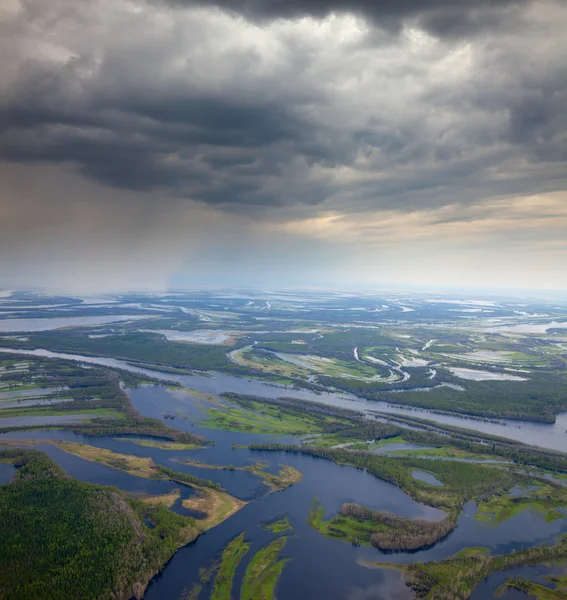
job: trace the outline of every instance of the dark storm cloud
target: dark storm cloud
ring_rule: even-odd
[[[362,15],[370,19],[374,24],[383,28],[398,30],[404,21],[411,20],[437,35],[446,36],[463,35],[477,31],[494,29],[503,19],[514,17],[513,8],[527,4],[529,0],[330,0],[206,0],[167,0],[171,5],[186,6],[196,5],[205,6],[215,5],[224,10],[229,10],[253,20],[267,20],[280,18],[293,19],[308,16],[322,19],[332,13],[353,13]]]
[[[289,209],[287,215],[311,212],[314,207],[355,212],[383,208],[413,209],[474,200],[489,195],[562,189],[566,179],[567,77],[560,47],[532,57],[528,44],[546,40],[546,23],[526,26],[527,2],[381,1],[232,2],[219,0],[217,6],[262,21],[258,29],[239,20],[227,23],[179,1],[173,15],[162,4],[138,5],[142,13],[118,12],[123,3],[115,2],[116,17],[103,1],[99,12],[66,0],[49,3],[27,0],[7,42],[13,48],[61,44],[69,58],[40,56],[16,61],[7,91],[0,101],[0,158],[17,163],[44,162],[76,166],[83,175],[112,187],[133,190],[154,190],[248,213],[273,207]],[[334,36],[313,41],[310,32],[275,31],[257,43],[253,40],[274,17],[324,16],[332,11],[363,13],[374,26],[400,27],[404,21],[450,39],[417,49],[405,37],[377,39],[372,30],[333,55]],[[463,45],[457,38],[479,29],[487,31],[497,28],[501,33]],[[167,25],[162,31],[153,27],[154,9]],[[245,28],[226,50],[226,38],[239,28]],[[430,62],[441,64],[443,76],[431,75]],[[465,49],[461,65],[458,53],[449,67],[447,59]],[[82,35],[62,25],[68,19]],[[100,24],[106,9],[110,15]]]

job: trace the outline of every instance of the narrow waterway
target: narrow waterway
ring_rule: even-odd
[[[253,379],[248,379],[220,373],[214,373],[199,375],[178,375],[140,367],[118,359],[53,352],[45,349],[27,350],[0,348],[0,352],[65,359],[90,364],[96,364],[125,370],[164,380],[177,382],[191,389],[216,394],[230,392],[274,398],[285,396],[361,411],[373,416],[382,413],[411,416],[429,419],[438,423],[451,425],[502,437],[558,451],[567,452],[567,413],[558,414],[555,424],[540,423],[528,421],[502,420],[494,421],[469,418],[464,416],[441,414],[429,410],[408,408],[380,401],[369,401],[346,393],[318,392],[272,384]]]

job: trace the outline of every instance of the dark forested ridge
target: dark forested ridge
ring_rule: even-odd
[[[36,450],[7,450],[0,453],[0,461],[13,463],[18,469],[13,481],[0,487],[0,513],[3,517],[0,532],[0,596],[5,600],[27,600],[43,598],[67,600],[71,598],[127,600],[132,597],[140,598],[148,582],[179,546],[192,540],[197,534],[194,519],[174,514],[163,507],[152,509],[114,489],[80,482],[70,478],[49,458]],[[155,527],[150,529],[144,525],[143,517],[149,519]]]

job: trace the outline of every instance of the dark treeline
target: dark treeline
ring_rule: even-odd
[[[221,484],[208,480],[202,479],[193,475],[182,472],[179,472],[159,464],[158,463],[157,469],[172,480],[176,482],[191,485],[206,487],[218,490],[222,490]]]
[[[153,508],[114,489],[72,480],[51,459],[36,450],[9,450],[0,453],[0,461],[13,463],[18,469],[12,481],[0,487],[0,513],[3,517],[0,532],[0,594],[4,600],[33,600],[40,598],[59,600],[78,598],[89,600],[141,598],[148,582],[179,546],[195,538],[197,533],[194,519],[175,514],[163,507]],[[149,529],[144,523],[144,516],[156,527]]]
[[[277,451],[309,455],[331,460],[337,463],[363,468],[378,477],[398,486],[419,502],[451,511],[460,511],[465,502],[474,499],[489,497],[507,490],[516,483],[525,480],[522,476],[503,468],[469,463],[434,460],[419,458],[392,458],[373,454],[368,452],[343,449],[317,448],[302,446],[275,444],[255,444],[250,446],[250,450]],[[431,472],[444,483],[444,487],[433,487],[416,480],[410,475],[413,469]]]
[[[294,409],[312,415],[322,415],[341,418],[353,421],[357,421],[364,418],[364,413],[355,410],[332,406],[322,403],[309,401],[309,402],[288,397],[273,398],[269,398],[250,395],[245,395],[227,392],[220,395],[232,402],[246,407],[250,406],[246,401],[260,402]]]
[[[360,521],[365,522],[371,534],[368,539],[372,545],[380,549],[393,550],[413,550],[425,547],[433,544],[450,533],[456,527],[456,520],[451,516],[439,521],[428,521],[420,519],[410,519],[398,516],[387,511],[374,511],[353,503],[344,503],[338,513],[343,516],[352,517]],[[368,525],[369,520],[373,525]]]
[[[420,418],[396,415],[383,414],[382,416],[395,423],[399,423],[405,441],[436,446],[451,446],[475,453],[482,454],[492,454],[518,464],[560,472],[567,472],[567,457],[562,453],[535,447],[513,440],[448,425],[437,423]],[[406,428],[409,427],[419,427],[419,430]]]
[[[555,422],[555,414],[567,410],[567,397],[565,393],[566,380],[564,372],[549,369],[544,372],[532,372],[526,381],[464,381],[453,378],[449,373],[443,372],[443,381],[457,382],[467,388],[465,392],[457,392],[447,387],[434,387],[426,393],[404,392],[399,390],[394,399],[384,387],[354,379],[340,378],[319,378],[322,383],[367,399],[389,402],[394,401],[398,404],[481,417],[536,421],[550,423]],[[418,381],[413,373],[419,369],[412,369],[412,385],[407,387],[415,387]],[[431,381],[423,382],[427,387],[431,386]],[[402,389],[394,385],[388,389]]]
[[[408,584],[414,592],[417,598],[426,598],[430,600],[465,600],[470,597],[475,588],[493,572],[506,570],[524,566],[530,566],[562,561],[567,557],[567,537],[564,536],[555,546],[540,546],[524,549],[503,555],[459,558],[450,558],[440,561],[433,561],[425,563],[415,563],[407,566],[406,570],[409,576]]]
[[[172,343],[160,334],[148,332],[130,331],[99,338],[90,338],[87,331],[47,331],[27,334],[26,338],[14,339],[0,339],[0,346],[7,346],[13,348],[47,348],[51,350],[85,355],[111,357],[132,362],[168,368],[180,369],[184,372],[196,370],[203,371],[221,371],[239,375],[248,376],[255,373],[265,379],[271,378],[268,374],[237,365],[226,356],[227,349],[225,346]]]

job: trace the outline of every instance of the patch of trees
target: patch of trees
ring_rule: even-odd
[[[194,519],[172,513],[164,507],[153,508],[114,489],[72,480],[50,459],[42,453],[34,450],[9,450],[0,453],[0,460],[14,463],[18,470],[12,481],[0,487],[0,513],[3,517],[0,532],[0,592],[3,600],[32,600],[40,597],[61,600],[80,598],[87,600],[141,598],[148,582],[178,547],[196,537],[197,531]],[[143,523],[144,516],[156,526],[151,530]]]
[[[380,549],[391,550],[414,550],[426,547],[431,545],[448,535],[456,526],[455,518],[450,516],[440,521],[428,521],[420,519],[410,519],[398,516],[387,511],[374,511],[354,503],[344,503],[339,512],[340,516],[352,517],[364,523],[370,533],[369,540],[372,545]]]
[[[393,396],[386,391],[396,389],[401,390],[403,386],[385,386],[372,385],[355,379],[319,377],[320,383],[372,400],[390,402],[405,405],[480,417],[512,419],[554,423],[556,414],[567,409],[567,396],[565,392],[566,378],[564,373],[551,371],[531,373],[526,381],[463,381],[443,374],[444,380],[457,382],[467,388],[460,393],[447,387],[432,387],[429,391],[420,393],[408,389],[420,385],[431,386],[431,381],[418,382],[413,371],[420,372],[416,369],[412,369],[412,379],[404,385],[409,391],[400,391]]]
[[[326,459],[339,463],[365,469],[379,478],[394,484],[401,488],[419,502],[451,511],[460,511],[465,502],[477,498],[489,497],[505,491],[518,482],[524,480],[522,476],[504,468],[468,463],[417,458],[412,457],[394,458],[376,455],[369,452],[335,448],[317,448],[302,446],[271,444],[255,445],[250,446],[251,450],[285,451],[291,453],[304,454]],[[444,487],[434,488],[413,478],[410,472],[415,469],[431,472],[444,483]]]
[[[158,464],[157,469],[172,480],[176,482],[191,485],[198,485],[198,486],[211,488],[219,491],[223,489],[220,484],[209,480],[202,479],[193,475],[176,471],[167,467]]]
[[[483,555],[479,557],[451,558],[441,561],[433,561],[425,563],[415,563],[406,567],[409,578],[408,584],[418,598],[426,598],[430,600],[444,600],[449,598],[453,600],[464,600],[470,597],[475,588],[493,572],[563,560],[567,557],[567,537],[564,536],[555,546],[541,546],[529,548],[498,556]]]

